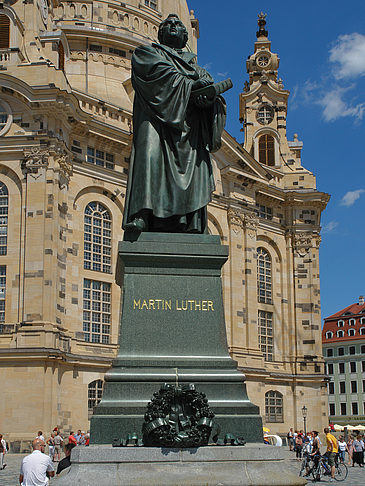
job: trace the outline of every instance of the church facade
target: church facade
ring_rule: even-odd
[[[121,291],[115,282],[117,245],[124,235],[121,229],[133,129],[131,71],[131,56],[136,46],[156,41],[159,22],[171,12],[177,13],[190,32],[188,49],[196,53],[200,25],[184,0],[75,1],[39,0],[32,2],[7,1],[0,7],[0,358],[1,376],[0,431],[17,451],[41,429],[47,435],[57,424],[64,434],[75,429],[88,430],[90,416],[102,393],[103,377],[117,351]],[[224,131],[222,148],[212,156],[216,188],[208,209],[210,233],[220,235],[222,243],[229,246],[230,255],[222,274],[229,351],[246,377],[249,399],[260,407],[264,422],[273,432],[284,433],[291,427],[302,428],[301,407],[306,405],[313,427],[319,429],[327,423],[327,398],[321,340],[319,271],[320,217],[330,197],[316,189],[315,176],[301,165],[302,144],[295,135],[293,142],[286,138],[286,117],[289,94],[278,75],[279,57],[271,51],[264,15],[260,16],[254,52],[247,61],[249,80],[240,96],[240,115],[245,131],[245,144],[238,143],[230,134]]]

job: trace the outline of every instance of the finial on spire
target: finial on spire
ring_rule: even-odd
[[[267,37],[268,35],[268,31],[265,29],[266,21],[267,14],[264,14],[262,11],[258,16],[258,23],[259,29],[256,33],[257,38],[262,37]]]

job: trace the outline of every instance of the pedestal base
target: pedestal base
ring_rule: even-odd
[[[284,466],[283,450],[277,447],[261,445],[259,446],[251,445],[249,446],[209,446],[196,449],[167,449],[138,447],[114,448],[107,446],[100,446],[80,447],[73,449],[71,458],[72,466],[54,483],[58,486],[120,486],[240,486],[302,486],[307,483],[306,479],[297,476]]]

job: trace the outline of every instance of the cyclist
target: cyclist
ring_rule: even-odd
[[[329,428],[325,427],[327,428],[324,428],[324,432],[326,436],[327,446],[327,450],[326,454],[328,462],[329,467],[330,465],[331,471],[331,477],[330,482],[334,482],[335,472],[335,461],[336,455],[338,452],[338,447],[337,440],[330,432]]]
[[[310,459],[313,460],[313,466],[311,470],[309,467],[309,461],[307,461],[306,468],[306,472],[305,476],[309,476],[313,468],[317,468],[321,456],[320,451],[320,443],[318,435],[318,431],[313,431],[312,434],[313,440],[312,438],[311,450],[309,456]]]

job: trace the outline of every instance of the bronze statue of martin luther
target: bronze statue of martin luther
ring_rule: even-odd
[[[196,64],[196,54],[183,51],[188,39],[187,30],[176,14],[171,14],[160,24],[158,36],[159,44],[143,45],[135,50],[132,60],[132,82],[135,92],[133,114],[134,134],[128,181],[123,227],[127,231],[185,232],[194,233],[205,233],[207,229],[207,207],[214,189],[214,182],[209,152],[219,150],[226,112],[224,99],[216,94],[223,91],[207,89],[214,87],[213,79],[206,70]]]

